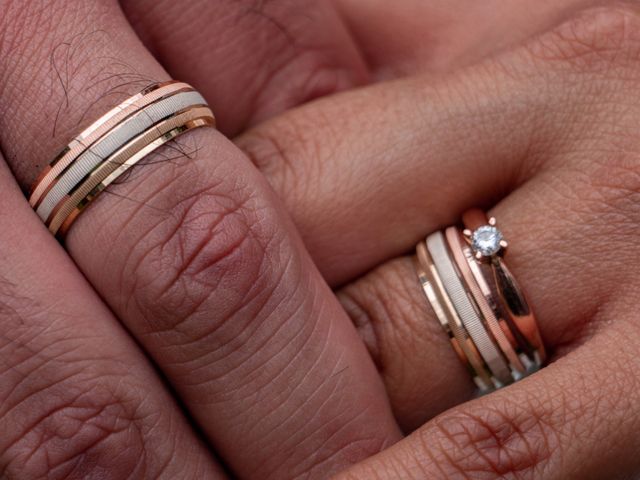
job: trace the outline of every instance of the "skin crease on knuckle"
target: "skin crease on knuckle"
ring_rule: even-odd
[[[140,406],[145,404],[144,386],[129,382],[126,367],[109,358],[87,358],[77,332],[65,332],[70,326],[59,325],[49,312],[42,312],[42,306],[21,295],[11,283],[0,279],[0,312],[4,332],[0,338],[0,355],[11,359],[0,361],[0,383],[4,386],[0,396],[0,470],[0,478],[52,478],[103,478],[124,479],[161,473],[159,468],[146,463],[145,437],[155,426],[155,414]],[[58,340],[50,341],[53,331]]]

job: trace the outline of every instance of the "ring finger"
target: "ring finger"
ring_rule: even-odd
[[[605,260],[601,254],[603,248],[617,248],[627,237],[628,223],[602,222],[600,218],[611,218],[611,205],[584,205],[591,186],[576,180],[572,170],[563,171],[550,171],[542,173],[499,204],[491,213],[499,222],[500,229],[509,243],[507,262],[534,305],[539,327],[554,360],[563,355],[590,336],[596,326],[592,321],[593,316],[625,279],[620,269],[627,261],[625,269],[635,261],[637,253],[628,248],[626,254]],[[410,431],[449,407],[474,397],[476,388],[466,370],[460,362],[419,284],[413,259],[404,257],[385,264],[339,291],[339,297],[360,331],[381,370],[393,405],[402,426]],[[606,247],[594,242],[594,230],[607,237]]]

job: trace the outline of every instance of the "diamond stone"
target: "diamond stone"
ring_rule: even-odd
[[[502,249],[501,242],[503,239],[503,235],[499,229],[494,226],[485,225],[474,231],[471,238],[471,244],[474,251],[477,252],[486,257],[492,256],[496,254]]]

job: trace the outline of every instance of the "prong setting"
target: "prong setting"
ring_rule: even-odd
[[[504,240],[502,232],[498,229],[496,219],[492,217],[487,224],[479,227],[475,231],[465,230],[463,233],[469,242],[473,250],[475,258],[479,261],[487,261],[503,255],[509,244]]]

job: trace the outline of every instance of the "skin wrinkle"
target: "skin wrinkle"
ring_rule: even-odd
[[[153,190],[144,198],[134,202],[137,208],[125,218],[117,232],[114,240],[114,244],[119,244],[121,235],[126,231],[128,226],[140,215],[140,210],[148,208],[157,213],[166,214],[175,218],[179,224],[179,217],[174,213],[165,209],[157,208],[151,204],[151,200],[169,187],[172,181],[179,181],[186,171],[178,169],[176,175],[172,175],[173,180],[168,180]],[[130,265],[130,260],[136,249],[131,248],[127,253],[122,263],[123,269],[119,275],[122,281],[118,282],[122,289],[126,282],[123,281],[129,276],[124,270],[124,266]],[[154,224],[145,231],[141,233],[135,243],[139,243],[143,238],[147,238],[153,230],[157,229],[160,225]],[[129,308],[129,303],[134,300],[133,294],[127,295],[121,289],[120,296],[125,299],[124,304],[125,308]],[[128,202],[133,201],[132,195],[120,196],[120,202],[113,205],[113,212],[118,211],[123,199],[126,199]],[[105,259],[105,265],[110,264],[113,260],[111,257],[113,250],[109,252]],[[138,288],[134,283],[134,287],[128,291],[133,292]],[[105,223],[97,228],[105,228],[107,224]],[[135,272],[139,262],[138,263],[131,271]],[[103,232],[99,230],[98,234],[103,236]],[[134,186],[133,192],[137,191]],[[81,218],[78,223],[83,220]]]
[[[349,443],[343,450],[333,452],[329,455],[323,458],[314,464],[306,471],[301,474],[300,477],[308,478],[314,475],[314,470],[321,470],[323,463],[321,462],[327,463],[337,456],[344,455],[344,450],[348,449],[346,448],[359,450],[363,449],[369,452],[374,452],[383,451],[389,443],[381,440],[364,438],[365,439],[358,439]]]
[[[264,391],[267,383],[263,381],[263,385],[258,387],[257,389],[251,388],[249,392],[241,397],[242,398],[247,399],[259,396],[261,391]],[[238,393],[242,390],[247,390],[247,386],[244,384],[240,384],[240,385],[232,387],[233,388],[224,392],[227,397],[230,394]],[[283,370],[281,373],[272,378],[274,381],[285,375],[286,370]],[[287,399],[291,398],[295,392],[295,389],[287,389],[289,393]],[[272,414],[278,411],[277,408],[265,413],[264,418],[268,418],[270,412]],[[232,400],[229,398],[227,399],[214,399],[216,403]],[[253,428],[250,427],[249,433],[253,430],[257,429],[259,425],[259,422],[254,424]],[[290,364],[300,356],[296,354],[290,361]],[[245,366],[246,361],[233,369],[237,369]],[[253,378],[258,376],[255,372],[255,368],[249,373],[253,373]],[[271,361],[280,355],[274,355],[268,360]],[[317,361],[309,371],[312,372],[316,367]],[[255,381],[255,378],[251,379],[246,374],[244,377]],[[272,429],[271,432],[274,432],[278,429]],[[308,374],[302,379],[305,380]]]
[[[293,446],[288,448],[288,452],[292,455],[296,448],[299,448],[301,442],[306,441],[310,436],[305,434],[303,439],[296,440],[302,433],[297,430],[289,433],[290,440],[289,443]],[[278,425],[265,436],[260,439],[260,444],[268,443],[270,438],[278,434],[278,431],[283,430],[289,431],[290,423],[285,421]],[[333,394],[337,391],[338,386],[336,383],[328,395],[324,395],[325,399],[314,411],[312,417],[308,419],[308,423],[314,422],[320,414],[321,409],[325,406]],[[307,394],[305,402],[311,402],[315,395],[325,387],[326,383],[322,381],[312,391]],[[264,472],[266,462],[262,465],[258,465],[255,470]],[[292,397],[294,388],[288,398],[280,404],[285,407],[287,401]],[[298,413],[305,405],[298,405],[293,413]],[[312,433],[316,433],[324,427],[320,426],[315,429]],[[269,412],[272,414],[276,412],[277,408]],[[295,418],[291,414],[288,418]],[[248,426],[249,432],[252,427]],[[275,470],[275,465],[271,470]],[[253,428],[257,427],[256,423]],[[314,365],[313,369],[317,366]]]
[[[74,404],[79,406],[85,401],[81,400],[92,393],[90,389],[78,392],[77,397],[71,397],[49,411],[45,412],[23,431],[14,444],[8,446],[5,452],[17,449],[24,449],[18,445],[41,432],[42,437],[36,443],[35,447],[29,447],[31,453],[25,458],[20,458],[20,463],[26,466],[34,455],[43,455],[42,447],[47,452],[45,445],[50,441],[47,437],[55,438],[56,427],[51,425],[58,421],[58,417],[62,416],[65,420],[59,425],[71,426],[67,420],[73,416]],[[89,400],[86,408],[91,409],[91,404],[95,403],[96,407],[87,418],[78,418],[82,432],[91,426],[91,420],[100,421],[106,421],[103,429],[98,422],[95,426],[99,429],[95,431],[94,439],[84,443],[82,450],[72,451],[68,452],[69,458],[60,458],[61,466],[76,457],[79,461],[99,444],[131,428],[136,428],[134,421],[126,422],[128,426],[116,427],[121,414],[106,413],[107,409],[114,406],[118,409],[123,408],[123,404],[116,401],[104,403],[100,399],[100,394],[96,398],[96,402]],[[46,390],[33,393],[40,397]],[[105,388],[94,384],[94,388],[104,389]],[[10,463],[6,463],[4,468],[10,468]],[[62,379],[63,383],[72,378]],[[74,436],[79,439],[77,431]],[[57,382],[51,386],[58,386]],[[104,416],[106,420],[99,420]],[[113,428],[108,426],[113,424]]]
[[[338,383],[333,383],[331,388],[327,394],[324,394],[325,398],[315,410],[314,414],[309,419],[307,423],[311,423],[318,420],[321,415],[322,408],[326,405],[338,389]],[[300,442],[304,443],[307,442],[310,436],[305,436],[305,438],[298,441],[294,440],[301,435],[300,430],[295,430],[290,436],[292,444],[300,448]],[[328,380],[323,380],[308,398],[307,402],[311,401],[316,393],[321,391],[326,387]],[[325,422],[327,423],[322,423],[313,429],[311,434],[324,430],[330,421]],[[282,423],[279,427],[284,429],[286,423]],[[276,467],[272,467],[272,474]],[[288,449],[291,453],[292,448]],[[305,471],[307,471],[305,463]],[[287,427],[288,430],[291,427]],[[313,450],[317,453],[317,450]]]
[[[216,222],[207,222],[207,230],[201,241],[196,244],[191,252],[187,254],[182,247],[185,242],[177,242],[180,250],[179,257],[179,266],[172,278],[168,279],[167,285],[158,292],[159,297],[165,296],[169,291],[174,289],[178,282],[183,281],[183,277],[187,274],[195,276],[223,261],[225,258],[233,256],[237,251],[243,247],[244,242],[252,238],[248,228],[246,234],[241,235],[239,239],[226,244],[225,250],[213,257],[208,257],[206,262],[197,269],[191,272],[193,264],[200,259],[207,246],[215,236],[215,232],[222,229],[220,224],[230,216],[241,215],[246,205],[240,204],[234,204],[231,208],[224,211]],[[197,206],[202,199],[207,197],[209,188],[194,193],[194,194],[182,202],[186,203],[191,200],[190,204],[185,207],[181,215],[182,219],[170,234],[169,239],[179,235],[184,235],[185,227],[189,229],[191,224],[197,224],[199,219],[209,216],[209,211],[192,216],[191,209]],[[161,247],[171,241],[166,241],[156,247]],[[189,224],[184,223],[188,217]],[[179,203],[176,207],[182,207]]]
[[[249,357],[237,362],[237,364],[229,366],[228,370],[221,374],[207,378],[209,383],[222,378],[233,376],[239,369],[244,368],[246,364],[251,358]],[[251,394],[258,394],[260,390],[265,389],[269,383],[279,379],[287,373],[286,370],[282,370],[268,381],[263,381],[263,385],[256,388],[252,387]],[[229,351],[221,359],[215,360],[220,364],[235,354],[239,354],[241,349],[240,343],[235,347]],[[266,359],[263,365],[266,365],[283,354],[284,348],[282,348]],[[288,363],[292,363],[300,357],[306,346],[307,340],[302,345],[298,352],[297,351]],[[246,387],[241,385],[227,390],[223,393],[226,395],[233,394]],[[282,322],[272,334],[273,338],[285,328],[286,322]],[[292,344],[305,330],[300,327],[290,340]],[[257,366],[240,377],[244,378],[250,378],[251,374],[256,375]],[[216,403],[226,401],[222,399],[218,400],[211,398],[209,402]],[[265,345],[268,342],[265,340],[259,348]],[[191,386],[200,386],[203,384],[199,383]],[[315,363],[310,369],[310,372],[315,367]],[[191,372],[195,369],[190,368]],[[244,331],[239,334],[243,335]],[[199,361],[202,359],[194,359]],[[182,365],[186,368],[185,364]]]
[[[299,314],[304,307],[301,303],[290,315],[282,320],[271,332],[269,336],[254,348],[259,351],[264,349],[270,341],[273,345],[273,339],[283,332],[292,318]],[[266,388],[268,384],[273,382],[285,374],[285,370],[282,370],[273,377],[266,381],[256,387],[257,391]],[[271,355],[265,358],[263,365],[266,366],[273,360],[281,355],[285,348],[281,348]],[[222,357],[217,360],[219,362],[224,362],[235,353],[240,352],[240,346],[230,350]],[[304,348],[308,340],[305,340],[302,346],[287,363],[291,364],[305,351]],[[225,372],[224,376],[232,376],[236,370],[244,366],[244,362],[240,362]],[[301,333],[305,331],[306,325],[305,328],[300,327],[290,340],[289,342],[282,342],[286,345],[292,343]],[[246,337],[251,338],[255,335],[246,335],[244,329],[235,337],[238,338]],[[262,313],[268,302],[266,301],[260,305],[258,312]],[[315,331],[316,322],[314,322],[312,330],[308,337]],[[277,311],[278,305],[271,308],[272,311]],[[232,393],[228,389],[226,393]],[[271,296],[267,294],[267,299]],[[245,307],[250,304],[245,303]],[[315,363],[311,368],[315,368]],[[282,278],[285,278],[283,272]],[[292,295],[296,294],[295,290]],[[265,318],[269,318],[268,314]],[[302,381],[306,380],[303,377]]]
[[[194,219],[189,219],[189,224],[185,223],[190,211],[197,203],[199,207],[203,200],[203,195],[210,191],[215,191],[216,187],[208,186],[178,201],[170,213],[169,218],[176,219],[176,224],[167,235],[168,240],[163,238],[159,239],[157,243],[149,248],[149,252],[159,249],[163,249],[170,245],[174,244],[181,249],[181,241],[170,242],[177,235],[184,235],[185,231],[202,235],[200,231],[194,229],[189,225]],[[137,245],[144,244],[144,239],[154,235],[156,231],[162,228],[167,219],[162,219],[159,223],[155,223],[135,241]],[[121,275],[136,279],[140,277],[136,272],[151,253],[139,255],[134,266],[127,272]],[[220,224],[209,225],[210,234],[203,236],[201,251],[212,239],[213,230],[220,230]],[[229,215],[236,215],[243,207],[237,204],[232,210],[221,213],[219,222],[228,221]],[[215,265],[215,260],[220,260],[226,256],[232,254],[235,247],[227,246],[231,250],[217,254],[217,258],[207,260]],[[159,329],[157,325],[149,325],[149,330],[159,334],[164,330],[172,330],[176,325],[167,326]],[[158,294],[162,296],[167,294],[172,287],[170,283]],[[139,208],[129,218],[125,224],[132,222],[135,217],[141,213]],[[129,265],[131,256],[138,249],[132,249],[128,254],[127,261],[122,265]],[[193,202],[185,211],[181,205],[189,201]],[[174,275],[174,283],[179,281],[180,275]],[[185,274],[189,268],[185,267]],[[248,238],[243,235],[243,239]],[[154,317],[150,314],[149,318]]]
[[[216,6],[203,2],[192,2],[178,9],[169,2],[147,2],[123,1],[123,8],[145,43],[175,77],[200,80],[204,95],[215,105],[219,114],[221,130],[228,135],[235,135],[250,125],[320,95],[347,88],[365,76],[366,69],[341,20],[329,3],[282,1],[275,2],[235,1],[224,0]],[[216,32],[215,36],[198,34],[212,28]],[[179,49],[189,49],[179,60]],[[211,59],[209,68],[202,58]],[[230,84],[229,79],[235,79],[235,85]]]
[[[207,383],[211,383],[215,380],[219,380],[223,377],[232,377],[237,374],[237,370],[244,367],[251,357],[246,358],[233,365],[229,357],[240,352],[245,342],[241,339],[248,338],[253,338],[259,326],[255,326],[253,331],[249,333],[244,333],[252,322],[246,322],[241,331],[233,336],[236,346],[232,346],[229,350],[229,342],[219,342],[219,347],[213,351],[205,354],[209,357],[221,350],[227,350],[222,357],[210,359],[199,367],[194,367],[190,364],[194,362],[202,363],[202,358],[194,358],[180,364],[173,363],[172,367],[179,366],[193,373],[206,366],[210,367],[213,363],[224,364],[226,368],[223,374],[207,377]],[[270,334],[267,338],[253,349],[261,351],[270,341],[273,345],[273,338],[283,331],[290,318],[295,316],[304,306],[300,305],[290,316],[282,321]],[[261,390],[284,374],[284,369],[263,385],[252,388],[252,392]],[[262,362],[261,366],[265,366],[282,353],[282,348]],[[305,330],[300,328],[288,342],[280,343],[290,344]],[[227,388],[224,393],[228,395],[244,387],[242,385],[238,387]],[[226,323],[222,321],[219,327],[203,336],[201,340],[205,340]],[[304,350],[304,346],[299,349],[288,363],[292,363]],[[186,386],[202,386],[202,381],[195,384],[181,383]],[[266,305],[267,301],[261,303],[258,311],[262,312]],[[238,374],[237,378],[251,379],[245,372],[242,376]],[[245,309],[251,302],[243,302]],[[265,296],[269,298],[270,294]],[[277,307],[271,309],[277,310]]]
[[[320,364],[323,359],[328,335],[325,335],[324,343],[320,353],[316,361],[308,370],[302,378],[299,384],[303,383]],[[316,326],[314,324],[314,328],[304,341],[301,347],[288,364],[292,364],[300,356],[307,346],[312,336],[311,334],[315,331]],[[292,398],[293,394],[293,390],[290,388],[285,397],[281,399],[281,403],[271,412],[276,412],[277,410],[285,407]],[[314,386],[313,390],[306,395],[307,399],[311,399],[324,385],[324,383],[320,383],[316,386]],[[295,415],[301,410],[303,406],[299,405],[291,413],[290,418],[295,418]],[[277,431],[285,428],[285,424],[283,422],[270,432],[271,435]],[[339,356],[335,361],[336,365],[340,362],[341,358]],[[304,331],[300,330],[296,335],[296,337]],[[280,375],[284,376],[285,372],[284,370]],[[330,379],[335,375],[329,375]],[[332,395],[326,395],[327,399]],[[319,411],[324,403],[317,410]],[[341,370],[338,374],[342,372]],[[274,380],[278,378],[277,376]]]

